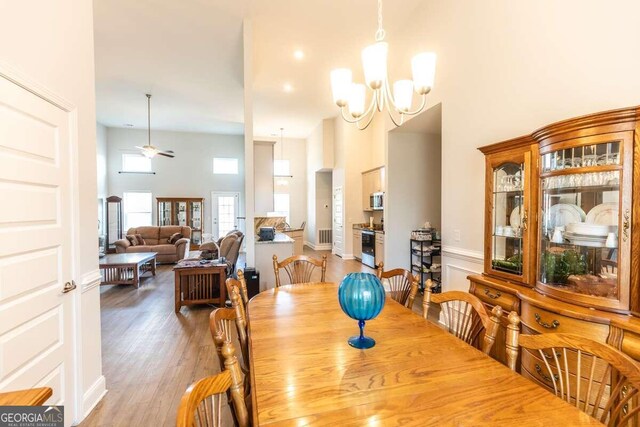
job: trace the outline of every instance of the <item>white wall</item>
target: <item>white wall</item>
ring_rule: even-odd
[[[283,179],[289,184],[283,185],[278,184],[279,179],[275,179],[274,193],[280,193],[281,192],[290,194],[290,217],[289,222],[292,227],[299,227],[303,221],[307,221],[307,207],[308,203],[307,184],[307,148],[305,139],[284,138],[284,143],[283,147],[279,138],[274,145],[274,159],[289,159],[291,173],[292,177]]]
[[[222,135],[199,133],[164,131],[152,131],[151,137],[153,144],[164,149],[172,149],[175,153],[175,159],[157,156],[152,161],[152,168],[156,175],[136,174],[120,174],[122,167],[122,154],[126,152],[137,152],[134,147],[144,145],[147,139],[147,130],[113,128],[107,128],[108,154],[108,186],[110,195],[117,195],[121,197],[123,192],[132,191],[151,191],[153,198],[153,224],[157,223],[156,197],[205,197],[204,228],[205,233],[211,232],[211,191],[240,192],[240,213],[244,213],[244,165],[244,137],[240,135]],[[239,162],[239,175],[213,175],[213,161],[214,157],[238,158]]]
[[[265,141],[254,141],[254,174],[255,184],[254,188],[255,212],[256,216],[266,216],[267,213],[274,210],[274,181],[273,177],[274,169],[274,143]]]
[[[387,190],[385,204],[385,265],[389,268],[401,268],[410,269],[410,259],[409,240],[411,231],[421,227],[425,221],[430,221],[433,226],[440,229],[441,219],[441,135],[413,133],[401,133],[396,130],[389,133]]]
[[[109,196],[108,192],[107,177],[107,128],[103,125],[97,122],[96,127],[96,149],[97,161],[96,165],[97,179],[97,190],[98,198],[105,198]]]
[[[484,161],[477,147],[529,133],[549,123],[599,111],[640,104],[640,79],[636,76],[640,65],[640,56],[636,55],[640,31],[636,21],[640,13],[640,2],[631,0],[599,1],[566,0],[561,2],[550,0],[471,2],[460,0],[427,0],[413,12],[411,20],[394,32],[390,45],[390,78],[397,79],[410,72],[410,58],[420,51],[435,51],[438,55],[435,86],[428,96],[428,107],[442,102],[442,217],[444,289],[468,289],[467,274],[483,271]],[[374,127],[374,144],[384,141],[386,132],[394,127],[388,121],[382,130]],[[453,238],[456,229],[460,232],[459,242]]]
[[[101,397],[105,388],[101,363],[99,289],[94,286],[98,271],[98,240],[96,222],[97,212],[96,165],[96,133],[93,29],[92,2],[81,0],[61,0],[54,2],[44,2],[33,0],[25,0],[17,2],[2,2],[2,23],[0,27],[0,42],[1,62],[18,71],[48,90],[72,103],[77,108],[78,148],[77,154],[78,164],[76,187],[79,193],[77,225],[76,229],[78,246],[74,264],[74,278],[83,290],[77,298],[79,303],[77,328],[78,336],[68,338],[76,340],[78,347],[77,359],[78,379],[77,401],[78,413],[74,415],[75,421],[80,421],[86,413]]]
[[[315,172],[315,179],[316,184],[315,191],[315,217],[317,229],[326,229],[332,227],[332,172]]]
[[[311,244],[312,246],[316,244],[317,231],[316,220],[317,209],[316,190],[316,172],[320,171],[329,172],[334,168],[334,119],[326,119],[321,121],[306,140],[307,152],[306,158],[307,182],[307,226],[305,230],[305,241]]]

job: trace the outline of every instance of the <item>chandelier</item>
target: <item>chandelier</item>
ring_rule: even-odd
[[[373,91],[369,105],[365,109],[366,99],[366,88],[365,84],[352,83],[352,70],[344,68],[336,69],[331,72],[331,80],[333,100],[340,108],[343,119],[350,123],[356,123],[360,130],[366,129],[371,123],[377,111],[382,112],[387,106],[387,111],[394,124],[399,127],[404,123],[405,116],[415,115],[424,110],[426,103],[426,96],[430,91],[434,82],[436,57],[435,53],[427,52],[418,54],[411,59],[413,80],[398,80],[390,87],[387,71],[388,43],[384,41],[385,32],[382,26],[382,0],[378,0],[378,13],[377,20],[378,26],[375,36],[376,43],[363,49],[362,54],[362,61],[366,85]],[[415,110],[411,111],[414,90],[422,99],[420,106]]]

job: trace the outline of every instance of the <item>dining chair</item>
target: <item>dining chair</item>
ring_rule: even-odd
[[[317,267],[321,268],[321,275],[320,282],[324,282],[325,278],[327,261],[327,256],[323,255],[321,261],[305,255],[300,255],[289,257],[278,263],[277,255],[273,255],[273,264],[276,284],[275,287],[281,286],[279,270],[282,269],[286,272],[289,278],[290,284],[308,283],[312,281],[311,278],[314,271]]]
[[[248,344],[248,340],[246,330],[246,324],[240,317],[237,309],[233,308],[216,308],[210,315],[210,329],[213,339],[218,357],[221,370],[224,369],[225,361],[223,354],[223,348],[225,341],[233,336],[231,332],[235,328],[240,347],[242,358],[241,370],[247,378],[249,373]]]
[[[406,307],[412,309],[415,297],[416,297],[418,289],[418,279],[412,275],[410,271],[400,268],[393,269],[385,272],[384,269],[384,265],[381,261],[376,270],[377,275],[380,280],[386,280],[389,286],[389,291],[388,293],[391,298]]]
[[[222,347],[222,351],[225,361],[225,368],[219,374],[201,379],[190,386],[184,394],[179,405],[176,423],[176,427],[190,427],[195,426],[220,427],[224,425],[223,420],[222,407],[225,394],[231,410],[234,421],[239,427],[249,427],[249,413],[245,401],[242,376],[235,353],[235,349],[227,338]]]
[[[423,318],[428,319],[429,309],[435,304],[440,304],[442,321],[448,332],[467,343],[482,350],[485,354],[489,354],[495,342],[502,314],[502,308],[496,305],[489,314],[482,301],[473,295],[466,292],[456,291],[451,291],[443,293],[433,294],[431,290],[433,282],[429,279],[425,284],[425,292],[423,302]],[[485,336],[480,340],[483,331]]]
[[[248,297],[248,293],[246,281],[244,274],[244,272],[242,269],[238,269],[237,272],[237,279],[240,284],[241,296],[245,305],[248,304],[249,299]]]
[[[513,343],[522,348],[539,353],[540,365],[544,365],[544,374],[552,383],[554,394],[601,422],[609,426],[639,425],[639,415],[640,407],[637,403],[638,391],[640,387],[640,365],[627,355],[613,347],[578,335],[562,333],[547,333],[535,335],[520,335],[517,326],[519,319],[516,312],[509,314],[509,325],[515,326],[507,329],[507,351],[508,365],[515,370],[517,355],[517,346],[513,352]]]
[[[236,325],[241,328],[245,330],[245,335],[248,334],[248,326],[246,311],[246,306],[241,295],[241,286],[240,281],[232,278],[228,278],[225,283],[227,288],[228,293],[230,297],[232,308],[236,314]],[[245,357],[244,353],[242,357]]]

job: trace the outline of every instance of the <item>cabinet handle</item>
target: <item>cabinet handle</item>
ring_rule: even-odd
[[[70,282],[66,282],[63,288],[62,293],[67,293],[74,290],[77,287],[74,281],[73,280]]]
[[[541,378],[547,382],[552,382],[552,378],[544,374],[544,373],[540,365],[536,364],[535,367],[535,369],[538,374]],[[553,378],[557,381],[559,380],[559,378],[557,374],[553,374]]]
[[[630,213],[629,209],[626,209],[624,213],[623,230],[623,241],[627,241],[629,236],[630,220]]]
[[[491,294],[489,288],[485,288],[485,292],[484,290],[485,295],[492,299],[497,299],[501,297],[501,293],[502,292],[498,291],[494,294]]]
[[[560,322],[556,320],[552,320],[551,324],[544,322],[541,320],[541,316],[537,313],[535,313],[534,316],[537,323],[541,326],[547,329],[556,329],[560,324]]]
[[[523,213],[522,220],[522,225],[523,231],[527,231],[528,227],[528,211],[525,209]]]
[[[549,360],[553,359],[553,356],[551,355],[549,355],[543,351],[542,352],[543,356],[547,359]],[[561,358],[562,354],[558,352],[555,353],[557,354],[555,354],[557,358]]]

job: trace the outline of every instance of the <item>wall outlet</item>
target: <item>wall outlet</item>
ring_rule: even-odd
[[[461,239],[461,234],[459,229],[454,229],[453,232],[453,237],[454,241],[459,242]]]

